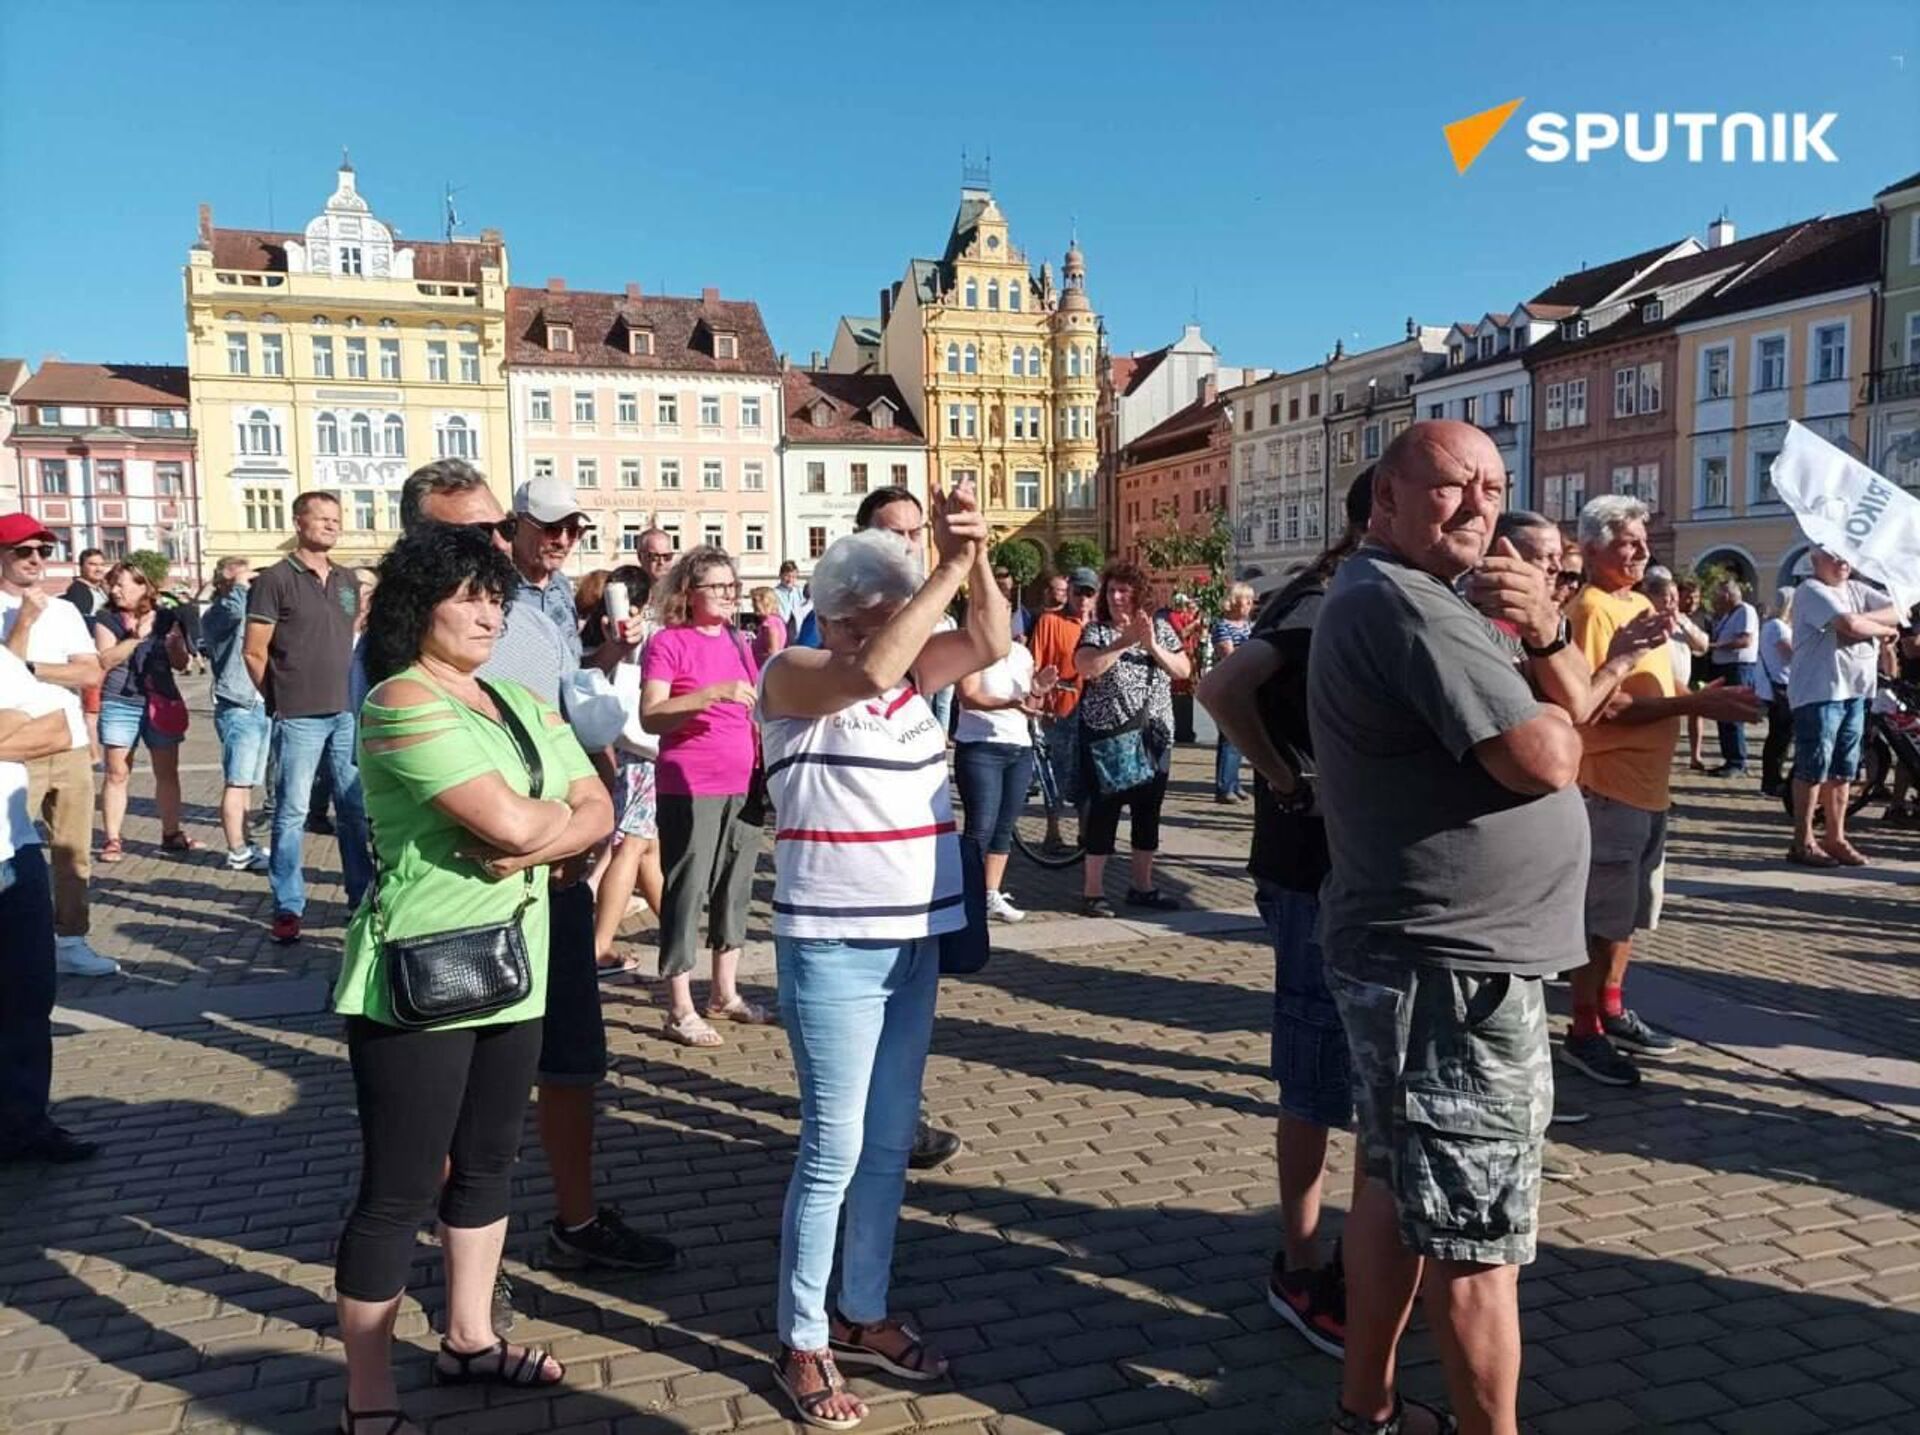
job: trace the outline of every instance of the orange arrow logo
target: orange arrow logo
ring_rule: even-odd
[[[1522,97],[1455,121],[1442,128],[1458,173],[1464,174],[1524,101]]]

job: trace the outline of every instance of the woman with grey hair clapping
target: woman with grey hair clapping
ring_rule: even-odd
[[[999,660],[1009,650],[1009,612],[986,559],[986,525],[969,490],[929,505],[937,565],[923,580],[915,557],[893,534],[869,530],[840,539],[823,556],[810,582],[823,648],[786,648],[767,662],[758,707],[770,797],[778,815],[774,925],[780,1004],[801,1091],[801,1139],[782,1224],[778,1294],[778,1380],[807,1424],[851,1430],[868,1411],[845,1387],[835,1363],[876,1366],[914,1382],[939,1379],[947,1363],[887,1308],[889,1268],[934,1016],[941,936],[966,926],[962,858],[949,791],[945,734],[923,697]],[[843,1208],[846,1237],[838,1310],[829,1314],[826,1295]],[[970,592],[966,626],[950,633],[934,630],[964,580]]]

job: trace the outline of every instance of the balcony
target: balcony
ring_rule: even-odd
[[[1870,377],[1868,383],[1870,401],[1889,402],[1920,398],[1920,364],[1910,364],[1905,366],[1875,371]]]

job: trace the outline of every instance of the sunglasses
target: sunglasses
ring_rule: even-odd
[[[671,550],[656,552],[644,552],[641,556],[644,561],[649,563],[672,562],[675,556]]]
[[[577,517],[573,517],[553,523],[544,522],[530,515],[517,515],[544,533],[563,535],[577,539],[589,525]]]
[[[488,522],[476,522],[458,525],[490,540],[496,536],[510,541],[517,530],[517,520],[512,517],[506,517],[499,520]]]
[[[1555,587],[1578,587],[1584,580],[1584,574],[1575,572],[1562,572],[1555,575]]]
[[[42,543],[38,544],[28,543],[13,546],[11,550],[15,555],[24,558],[51,559],[57,550],[54,545]]]

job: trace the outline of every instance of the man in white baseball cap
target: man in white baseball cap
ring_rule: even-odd
[[[576,502],[571,487],[556,477],[540,477],[519,485],[514,496],[515,529],[511,542],[511,554],[519,579],[515,602],[535,606],[556,624],[569,646],[574,667],[582,657],[572,584],[562,570],[581,534],[593,521]]]

